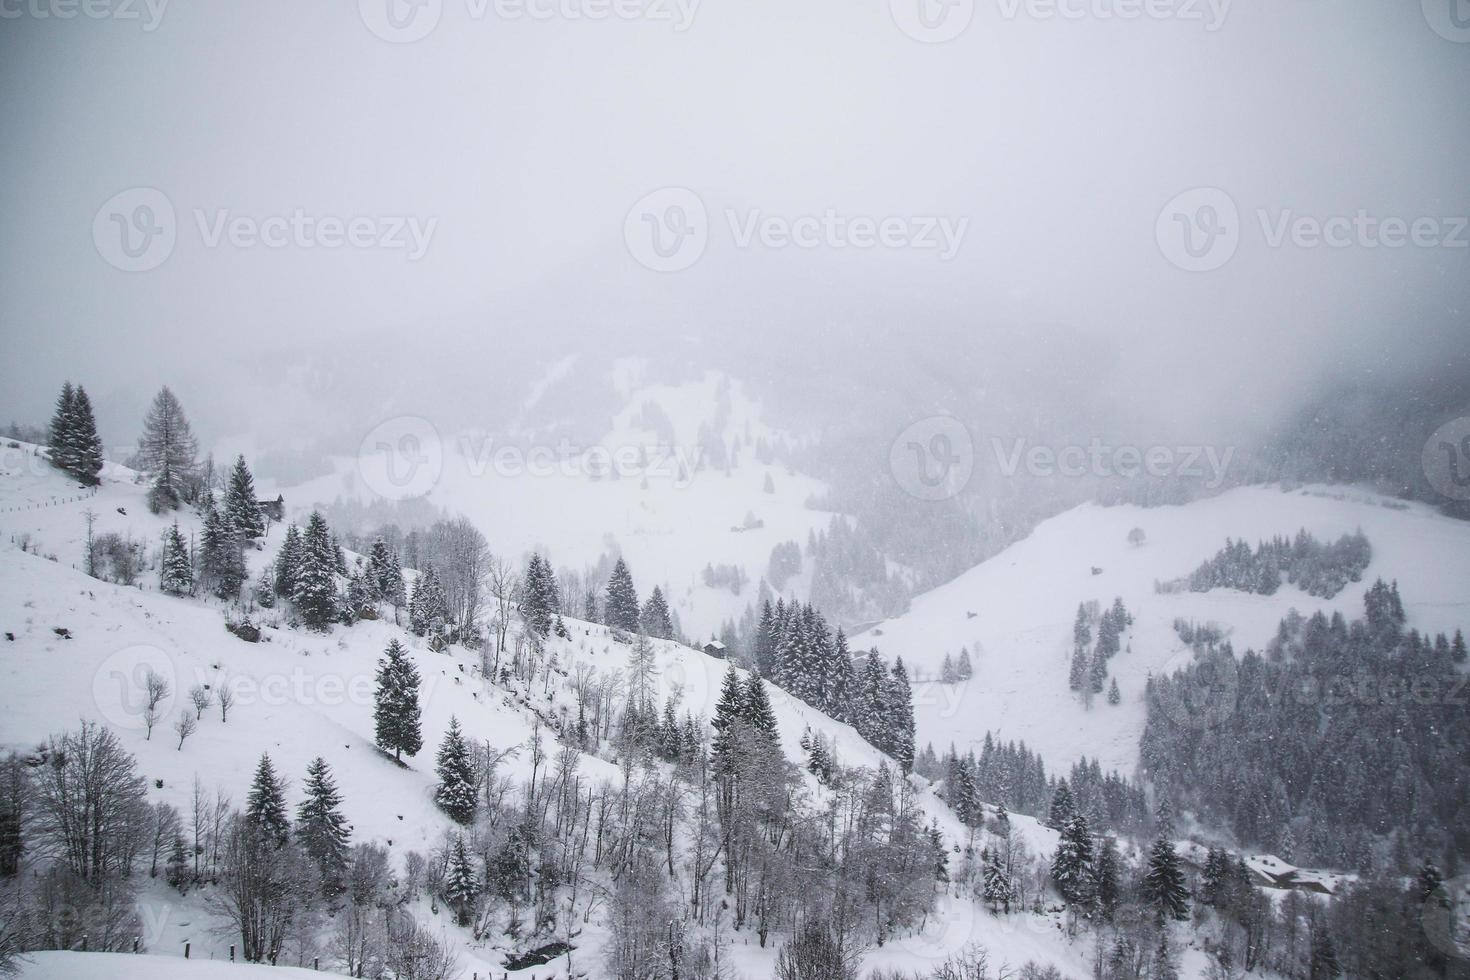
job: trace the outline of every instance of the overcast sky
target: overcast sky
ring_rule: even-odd
[[[1214,10],[1203,0],[1150,0],[1159,16],[1121,20],[1108,0],[1064,1],[1080,18],[1053,17],[1045,0],[981,0],[918,11],[884,0],[666,0],[634,19],[593,19],[569,0],[544,0],[545,19],[475,0],[431,0],[417,13],[402,0],[197,2],[151,10],[140,0],[90,0],[104,17],[56,18],[66,0],[0,0],[0,328],[4,344],[1,414],[41,422],[62,379],[83,380],[101,403],[138,400],[165,380],[227,394],[226,364],[254,350],[348,347],[394,330],[403,343],[381,354],[428,379],[446,349],[422,338],[458,338],[484,352],[530,319],[591,337],[613,328],[642,338],[744,327],[759,334],[901,328],[917,345],[940,344],[949,332],[1056,324],[1107,338],[1161,407],[1216,392],[1272,405],[1287,384],[1329,366],[1390,368],[1443,358],[1470,337],[1470,233],[1445,220],[1420,230],[1451,243],[1371,247],[1377,232],[1351,231],[1347,247],[1271,245],[1272,230],[1297,217],[1449,218],[1470,214],[1470,42],[1426,0],[1253,0]],[[952,257],[920,247],[742,246],[738,234],[755,213],[787,222],[832,211],[839,220],[899,218],[907,234],[965,223]],[[706,247],[687,270],[646,269],[624,235],[630,208],[666,186],[691,190],[707,211]],[[173,249],[155,269],[123,272],[94,235],[121,234],[98,209],[132,187],[157,189],[175,210]],[[1166,240],[1171,198],[1195,188],[1219,188],[1239,211],[1228,261],[1203,272]],[[367,248],[210,242],[223,217],[255,224],[299,210],[311,219],[371,219]],[[1225,221],[1207,196],[1180,205],[1201,237]],[[383,39],[395,22],[415,31],[434,28],[411,44]],[[919,37],[965,28],[943,44]]]

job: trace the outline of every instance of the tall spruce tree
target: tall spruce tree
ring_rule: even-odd
[[[1075,813],[1063,827],[1057,849],[1051,862],[1051,875],[1060,895],[1070,903],[1080,903],[1089,901],[1094,880],[1093,867],[1093,840],[1085,818]]]
[[[338,617],[340,604],[336,582],[337,551],[325,520],[319,512],[312,512],[301,539],[300,559],[295,572],[291,600],[303,623],[311,629],[323,630]]]
[[[668,605],[660,588],[655,586],[643,607],[640,616],[640,624],[643,632],[649,636],[664,639],[672,639],[673,629]]]
[[[48,441],[49,459],[54,466],[68,473],[73,472],[77,461],[75,457],[74,436],[76,425],[76,391],[70,381],[66,381],[58,397],[54,413],[50,424]]]
[[[308,765],[304,798],[297,808],[295,835],[306,853],[317,866],[323,891],[329,895],[342,891],[349,861],[350,825],[340,811],[341,797],[329,767],[324,758],[318,757]]]
[[[480,892],[480,884],[462,837],[456,836],[454,845],[445,868],[444,881],[444,898],[454,911],[457,925],[467,926],[472,918],[474,906]]]
[[[160,590],[168,594],[178,596],[191,595],[194,589],[194,573],[191,563],[187,545],[176,521],[165,531],[162,555],[160,563]]]
[[[772,745],[776,744],[778,737],[777,723],[768,694],[758,671],[751,671],[743,692],[743,718],[753,731],[763,737]]]
[[[607,625],[628,632],[639,632],[641,609],[631,574],[623,559],[618,557],[606,588],[604,608]]]
[[[375,698],[375,739],[379,748],[386,752],[392,752],[396,761],[401,761],[404,752],[413,757],[422,746],[418,692],[420,680],[417,670],[398,640],[392,640],[386,650],[384,659],[379,662]]]
[[[903,773],[907,775],[912,769],[915,753],[915,724],[911,689],[903,662],[901,657],[896,657],[886,689],[886,712],[891,733],[888,751],[899,763]]]
[[[252,475],[243,455],[239,455],[232,470],[227,490],[224,509],[243,539],[248,540],[262,536],[265,532],[264,518],[257,497]]]
[[[277,776],[268,754],[263,754],[258,765],[248,796],[245,817],[248,823],[276,847],[283,846],[289,838],[290,828],[284,796],[284,781]]]
[[[478,804],[476,770],[469,748],[462,734],[456,718],[451,716],[450,724],[438,751],[436,770],[440,781],[435,791],[435,801],[445,813],[458,823],[467,824],[473,819]]]
[[[1172,841],[1161,835],[1152,845],[1147,868],[1141,886],[1142,894],[1146,903],[1161,920],[1187,920],[1189,913],[1188,894],[1183,873],[1179,865]]]
[[[275,571],[276,575],[274,584],[276,596],[290,600],[293,595],[303,555],[301,536],[297,527],[293,522],[288,527],[275,563]]]

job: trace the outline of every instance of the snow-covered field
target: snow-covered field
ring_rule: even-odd
[[[954,580],[915,599],[908,612],[852,639],[855,650],[876,644],[887,656],[901,655],[916,673],[937,678],[943,656],[968,647],[975,664],[970,682],[948,685],[932,681],[913,685],[919,745],[930,741],[940,753],[952,742],[962,751],[983,741],[987,729],[1005,739],[1023,740],[1043,756],[1051,772],[1063,771],[1084,754],[1125,773],[1133,771],[1146,712],[1142,697],[1147,678],[1187,664],[1192,656],[1171,626],[1176,618],[1223,624],[1237,650],[1261,649],[1289,609],[1339,611],[1350,618],[1361,615],[1363,590],[1377,578],[1398,581],[1411,627],[1435,633],[1470,626],[1470,523],[1451,520],[1418,503],[1409,505],[1345,487],[1310,487],[1289,491],[1252,486],[1186,505],[1154,508],[1081,506],[1040,524],[1030,536]],[[1222,547],[1227,537],[1255,542],[1303,529],[1326,541],[1362,528],[1374,552],[1361,584],[1352,584],[1330,600],[1318,599],[1288,584],[1269,597],[1220,589],[1205,593],[1156,594],[1154,583],[1186,575]],[[1116,707],[1099,695],[1089,711],[1068,687],[1073,623],[1079,601],[1096,600],[1105,607],[1119,596],[1136,619],[1122,651],[1109,662],[1123,699]],[[1135,547],[1127,539],[1134,527],[1144,530],[1146,542]]]

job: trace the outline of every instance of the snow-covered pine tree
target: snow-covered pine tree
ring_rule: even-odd
[[[1154,843],[1150,851],[1148,866],[1141,885],[1141,891],[1146,904],[1153,909],[1158,919],[1185,921],[1189,915],[1188,894],[1183,873],[1179,865],[1172,841],[1161,835]]]
[[[384,659],[379,661],[375,697],[375,742],[382,751],[393,753],[395,760],[401,762],[402,754],[415,755],[422,746],[418,692],[420,679],[416,668],[399,642],[395,638],[386,649]]]
[[[455,912],[456,924],[467,927],[473,917],[475,903],[480,893],[480,883],[462,837],[457,836],[445,869],[444,880],[444,899]]]
[[[844,631],[839,627],[835,632],[826,666],[827,677],[826,688],[826,704],[822,706],[826,712],[839,721],[852,722],[852,700],[857,690],[857,679],[852,657]]]
[[[191,564],[187,545],[176,521],[165,532],[160,567],[160,590],[170,595],[183,596],[192,594],[194,587],[194,572]]]
[[[1089,666],[1086,646],[1075,644],[1069,672],[1069,689],[1076,691],[1082,691],[1088,682],[1088,674]]]
[[[992,853],[986,858],[983,870],[983,897],[993,913],[1009,913],[1015,896],[1015,886],[1010,876],[1000,864],[996,855]]]
[[[1077,812],[1076,805],[1067,781],[1064,777],[1059,782],[1052,799],[1050,806],[1046,825],[1060,831]]]
[[[892,743],[886,725],[886,705],[884,693],[888,677],[876,650],[870,650],[862,665],[858,680],[858,694],[855,707],[855,726],[863,739],[881,751],[888,751]]]
[[[282,545],[275,562],[275,579],[274,584],[276,596],[289,600],[293,596],[302,558],[302,544],[299,530],[294,523],[288,526]]]
[[[55,410],[50,424],[48,441],[49,459],[52,465],[68,473],[73,472],[77,462],[75,454],[76,408],[76,391],[70,381],[66,381],[58,397]]]
[[[273,609],[276,604],[276,595],[274,587],[274,572],[272,566],[267,565],[262,567],[253,587],[253,595],[256,603],[263,609]]]
[[[753,653],[756,667],[766,676],[774,676],[776,668],[777,647],[779,639],[776,630],[776,618],[772,603],[768,599],[763,602],[761,616],[756,630]]]
[[[940,672],[940,679],[942,684],[952,684],[957,682],[958,676],[954,661],[950,654],[946,652],[943,657]]]
[[[433,566],[427,566],[415,581],[412,597],[409,602],[409,620],[411,629],[417,636],[440,635],[448,623],[448,601],[438,575]]]
[[[973,666],[970,654],[967,647],[962,646],[960,651],[956,668],[957,677],[961,681],[969,680],[973,675]]]
[[[1110,705],[1118,705],[1121,701],[1121,694],[1117,684],[1116,677],[1110,679],[1110,683],[1107,695],[1107,700]]]
[[[313,511],[302,534],[300,560],[294,578],[292,602],[303,623],[310,629],[323,630],[336,619],[341,609],[336,582],[336,549],[326,522],[320,513]]]
[[[1121,898],[1120,861],[1114,840],[1110,837],[1099,839],[1094,862],[1092,890],[1099,913],[1105,921],[1112,922]]]
[[[235,526],[243,539],[250,540],[265,535],[265,523],[258,501],[252,475],[242,454],[238,456],[231,473],[226,493],[224,510]]]
[[[238,533],[228,515],[211,508],[205,514],[199,549],[199,577],[204,588],[217,597],[229,601],[237,600],[246,577],[247,570]]]
[[[896,657],[886,689],[885,712],[891,733],[890,753],[899,763],[902,771],[906,776],[912,769],[915,752],[915,724],[911,689],[903,662],[901,657]]]
[[[104,462],[102,444],[97,432],[95,419],[89,397],[83,387],[79,385],[76,389],[74,402],[73,425],[69,440],[71,460],[70,472],[84,484],[95,487],[99,482],[98,476]]]
[[[743,692],[743,718],[752,730],[765,738],[770,745],[775,746],[778,740],[777,724],[767,691],[758,671],[751,671]]]
[[[722,683],[721,691],[711,723],[714,733],[712,747],[713,761],[717,775],[728,775],[733,769],[735,762],[737,732],[742,725],[746,710],[744,686],[741,682],[737,668],[732,664],[727,667]]]
[[[672,639],[673,630],[668,606],[660,587],[655,586],[644,605],[640,615],[640,623],[642,630],[646,635],[663,639]]]
[[[258,765],[247,799],[245,814],[246,821],[276,847],[283,846],[288,840],[290,828],[284,796],[284,782],[277,775],[268,754],[263,754]]]
[[[1099,650],[1093,655],[1089,670],[1090,691],[1095,694],[1103,692],[1107,675],[1107,666],[1106,659]]]
[[[477,790],[478,780],[472,756],[455,717],[451,716],[450,723],[438,752],[436,767],[439,783],[435,791],[435,801],[445,813],[458,823],[467,824],[473,819],[478,803]]]
[[[149,507],[156,513],[175,508],[189,499],[189,487],[197,466],[197,443],[179,401],[166,385],[157,394],[144,421],[144,430],[139,443],[139,457],[141,468],[152,476],[153,483],[149,496]]]
[[[636,590],[629,570],[623,559],[619,556],[612,571],[605,593],[605,617],[608,626],[630,632],[639,632],[641,610]]]
[[[350,826],[340,811],[341,797],[329,767],[324,758],[318,757],[308,765],[304,799],[297,807],[295,835],[307,854],[317,864],[322,890],[330,895],[340,892],[343,886],[349,861]]]
[[[522,579],[520,599],[520,610],[527,625],[537,636],[544,637],[550,635],[557,606],[557,586],[548,562],[537,553],[533,552],[528,560]]]
[[[1093,880],[1093,840],[1085,819],[1079,814],[1074,814],[1063,827],[1058,844],[1051,863],[1051,875],[1060,895],[1070,903],[1081,903],[1090,899]]]
[[[799,611],[794,609],[778,642],[776,658],[776,670],[772,681],[792,695],[816,707],[818,697],[816,674],[817,668],[810,648],[807,627],[810,620]]]

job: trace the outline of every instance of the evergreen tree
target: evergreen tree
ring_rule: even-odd
[[[1089,680],[1089,664],[1086,646],[1081,645],[1075,645],[1069,671],[1069,689],[1076,691],[1082,691]]]
[[[722,682],[721,692],[711,723],[714,733],[712,749],[714,769],[717,775],[728,776],[733,772],[736,762],[736,746],[739,730],[743,726],[746,712],[745,689],[740,680],[737,668],[732,664],[727,669]]]
[[[275,563],[276,576],[274,585],[276,595],[289,600],[294,594],[303,554],[301,536],[295,524],[289,525]]]
[[[1047,822],[1047,826],[1057,830],[1062,830],[1077,812],[1076,806],[1067,780],[1063,778],[1059,782],[1051,802]]]
[[[756,667],[765,676],[773,676],[776,669],[777,643],[775,612],[768,598],[763,604],[760,618],[753,643],[753,653]]]
[[[605,593],[605,613],[607,625],[611,627],[629,632],[637,632],[640,627],[640,606],[633,580],[624,560],[619,557],[613,569]]]
[[[76,392],[71,382],[67,381],[58,397],[55,410],[50,424],[48,444],[50,463],[68,473],[74,472],[77,462],[75,447],[75,434],[77,425],[76,408]]]
[[[194,573],[189,557],[188,548],[176,521],[165,531],[161,562],[160,579],[160,589],[167,594],[181,596],[192,594],[194,587]]]
[[[1015,886],[1010,875],[1000,864],[997,856],[992,851],[986,858],[983,870],[983,897],[993,912],[1003,911],[1008,914],[1011,909],[1011,903],[1015,896]]]
[[[1079,814],[1074,814],[1063,827],[1057,849],[1051,862],[1051,875],[1059,893],[1069,902],[1082,903],[1090,898],[1094,878],[1093,869],[1093,840],[1085,819]]]
[[[308,856],[317,864],[324,893],[335,894],[341,890],[348,868],[351,827],[340,811],[341,798],[328,764],[319,756],[308,765],[305,789],[306,795],[297,808],[295,835]]]
[[[423,570],[414,583],[413,593],[409,603],[409,619],[411,631],[420,636],[440,634],[448,623],[448,600],[435,569],[430,566]]]
[[[153,477],[153,485],[149,495],[149,506],[155,513],[175,508],[189,499],[189,487],[196,471],[197,444],[181,405],[170,389],[165,386],[157,394],[144,421],[144,430],[139,443],[140,466]]]
[[[1121,695],[1115,676],[1110,681],[1107,697],[1108,704],[1116,706],[1121,703]]]
[[[943,657],[940,672],[940,679],[942,684],[953,684],[957,682],[958,676],[954,661],[950,654],[946,652]]]
[[[199,576],[204,588],[219,598],[231,601],[238,599],[247,571],[239,537],[230,519],[211,507],[205,514],[199,552]]]
[[[231,473],[225,501],[225,511],[242,538],[249,540],[262,536],[265,532],[264,518],[259,505],[252,476],[243,455],[239,455]]]
[[[1121,898],[1121,887],[1119,877],[1119,858],[1113,838],[1103,838],[1098,844],[1094,865],[1093,891],[1099,912],[1105,921],[1112,922]]]
[[[464,739],[456,719],[452,715],[449,727],[438,751],[436,770],[440,779],[435,792],[436,803],[456,822],[466,824],[472,820],[477,807],[477,775],[468,745]]]
[[[1090,688],[1092,693],[1102,693],[1104,689],[1104,682],[1107,677],[1107,671],[1106,660],[1101,653],[1095,653],[1090,664],[1089,677]]]
[[[1183,921],[1189,917],[1188,895],[1183,874],[1171,839],[1161,836],[1154,843],[1151,849],[1147,870],[1143,878],[1142,889],[1144,900],[1160,919]]]
[[[673,629],[668,605],[660,588],[655,586],[643,607],[640,617],[641,630],[649,636],[665,639],[672,639]]]
[[[1467,646],[1462,629],[1456,629],[1451,647],[1451,656],[1454,662],[1458,664],[1464,664],[1467,659]]]
[[[375,739],[379,748],[386,752],[392,752],[396,761],[400,762],[404,752],[413,757],[422,746],[418,692],[420,680],[417,670],[398,641],[392,640],[386,650],[384,659],[379,662],[375,698]]]
[[[962,681],[971,679],[973,675],[973,667],[970,654],[967,648],[962,646],[956,667],[958,679]]]
[[[534,552],[528,561],[521,585],[520,611],[528,627],[538,635],[544,637],[550,634],[555,616],[559,608],[559,590],[550,563]]]
[[[74,404],[73,425],[69,438],[70,472],[86,485],[95,486],[100,482],[98,477],[104,462],[102,445],[96,429],[96,423],[89,397],[81,385],[76,388]]]
[[[911,690],[902,658],[896,657],[887,688],[886,706],[891,736],[889,752],[899,763],[903,773],[908,774],[912,769],[915,752],[915,724]]]
[[[1333,980],[1342,975],[1342,970],[1330,931],[1323,925],[1315,923],[1311,931],[1309,980]]]
[[[310,629],[323,630],[339,615],[339,601],[336,582],[337,554],[326,521],[319,512],[313,512],[302,535],[299,563],[295,573],[291,599],[304,624]]]
[[[778,740],[778,731],[775,716],[764,684],[758,671],[751,671],[744,689],[742,700],[743,708],[742,717],[752,730],[766,738],[770,744],[775,745]]]
[[[444,898],[454,910],[457,924],[465,927],[471,920],[474,906],[480,892],[480,884],[462,838],[457,836],[444,874]]]
[[[268,754],[263,754],[259,763],[248,795],[245,815],[247,822],[276,847],[283,846],[288,840],[290,829],[284,797],[284,783],[276,774]]]

